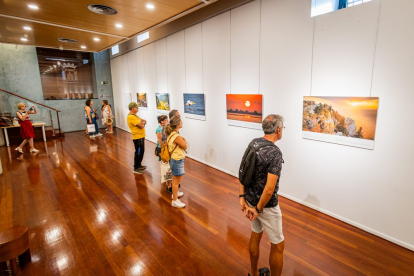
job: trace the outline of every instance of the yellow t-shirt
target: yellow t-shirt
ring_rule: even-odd
[[[176,132],[172,132],[168,138],[167,137],[168,144],[168,148],[171,154],[172,151],[172,153],[171,158],[175,160],[181,160],[185,158],[186,156],[186,152],[178,145],[174,142],[177,137],[182,136]],[[175,147],[175,151],[174,149]]]
[[[130,129],[132,136],[132,140],[144,138],[146,136],[145,132],[145,128],[139,129],[136,125],[140,123],[141,122],[141,118],[135,114],[129,113],[127,117],[127,123]]]

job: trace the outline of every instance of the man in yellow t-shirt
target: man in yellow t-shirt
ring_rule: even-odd
[[[133,173],[139,174],[143,174],[146,167],[142,165],[142,161],[144,156],[145,148],[145,130],[146,120],[142,119],[137,115],[138,111],[138,106],[136,102],[131,102],[128,107],[130,111],[127,117],[127,123],[130,129],[135,149],[134,162],[134,169]]]

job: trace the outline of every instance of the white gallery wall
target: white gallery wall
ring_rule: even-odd
[[[111,60],[117,126],[127,131],[126,118],[128,101],[137,99],[136,92],[147,92],[149,111],[140,111],[139,115],[148,121],[146,129],[148,141],[156,141],[157,115],[155,93],[170,93],[171,108],[184,112],[183,93],[204,93],[206,97],[206,121],[184,119],[184,127],[181,132],[189,143],[189,157],[236,176],[244,150],[251,139],[262,135],[261,131],[226,125],[226,93],[263,94],[264,114],[276,113],[284,116],[286,129],[282,140],[276,143],[283,151],[285,161],[280,184],[280,194],[357,226],[408,248],[414,249],[414,220],[411,212],[414,208],[414,176],[411,172],[414,168],[414,130],[411,126],[414,95],[414,18],[411,14],[414,9],[414,0],[379,0],[316,17],[310,18],[311,0],[256,0],[121,56]],[[374,151],[302,139],[302,99],[307,95],[322,96],[371,96],[380,97],[375,146]]]

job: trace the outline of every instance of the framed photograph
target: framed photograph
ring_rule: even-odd
[[[378,97],[334,97],[312,96],[304,96],[303,101],[302,138],[350,146],[373,150],[374,146],[379,99]]]
[[[226,97],[227,121],[229,125],[237,126],[256,129],[262,129],[262,119],[263,108],[262,95],[258,94],[227,94]]]
[[[158,113],[167,114],[169,113],[170,109],[169,95],[168,93],[164,94],[156,93],[155,95],[156,99],[157,109]]]
[[[205,94],[195,94],[185,93],[183,94],[184,104],[184,117],[192,119],[204,120],[205,121],[206,120],[205,107]]]
[[[137,93],[137,103],[139,107],[140,110],[148,110],[147,94],[145,93]]]

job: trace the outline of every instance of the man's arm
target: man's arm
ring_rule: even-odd
[[[248,211],[252,214],[248,216],[250,214],[245,215],[251,220],[252,220],[256,219],[259,215],[259,214],[256,209],[257,206],[258,211],[262,211],[271,198],[274,193],[274,190],[277,182],[278,176],[270,173],[268,173],[267,180],[265,187],[261,196],[259,202],[256,206],[256,207],[247,207]]]
[[[241,211],[245,211],[248,206],[244,196],[239,198],[240,201]],[[244,184],[243,186],[240,182],[239,187],[239,194],[241,195],[245,195],[245,189]]]

